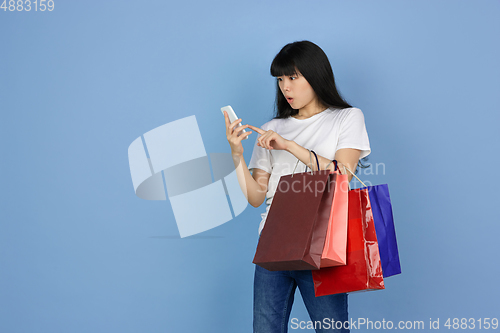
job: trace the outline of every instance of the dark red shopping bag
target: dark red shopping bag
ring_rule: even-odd
[[[377,240],[371,207],[368,193],[366,189],[357,189],[349,191],[348,214],[347,251],[347,265],[343,266],[329,267],[318,270],[312,271],[315,290],[315,295],[319,296],[358,291],[364,291],[380,289],[385,289],[381,264]]]
[[[282,176],[281,177],[263,229],[261,233],[253,263],[271,271],[284,270],[304,270],[319,269],[329,221],[336,180],[336,175],[327,170],[322,170],[311,173],[307,172]]]

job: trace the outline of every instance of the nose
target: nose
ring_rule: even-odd
[[[282,86],[282,90],[285,91],[289,92],[290,90],[289,81],[285,79],[286,80],[284,80],[281,82]]]

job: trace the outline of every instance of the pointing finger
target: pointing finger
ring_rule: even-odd
[[[250,128],[258,133],[262,135],[263,134],[267,131],[265,131],[257,127],[250,125],[248,125],[249,127]]]

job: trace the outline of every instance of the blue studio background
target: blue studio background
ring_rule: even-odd
[[[262,207],[248,209],[229,223],[201,234],[180,239],[169,201],[143,201],[134,194],[126,151],[133,140],[155,127],[195,114],[207,152],[230,152],[220,107],[231,104],[244,123],[260,126],[272,117],[276,81],[268,73],[273,56],[288,42],[307,39],[320,45],[330,58],[340,90],[349,102],[363,110],[372,149],[370,164],[384,163],[386,172],[361,172],[362,178],[373,183],[389,183],[393,203],[403,274],[386,279],[386,290],[350,295],[350,316],[374,320],[423,321],[440,318],[441,330],[446,318],[500,318],[498,218],[497,155],[500,94],[500,2],[496,0],[352,1],[124,1],[56,1],[54,12],[0,12],[1,209],[0,214],[0,332],[251,332],[253,260]],[[291,318],[310,319],[298,293]],[[248,164],[256,137],[255,133],[243,144]]]

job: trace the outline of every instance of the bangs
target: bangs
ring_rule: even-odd
[[[290,57],[283,54],[278,54],[273,61],[271,65],[270,72],[273,77],[286,76],[292,76],[298,74],[296,66],[294,62]]]

